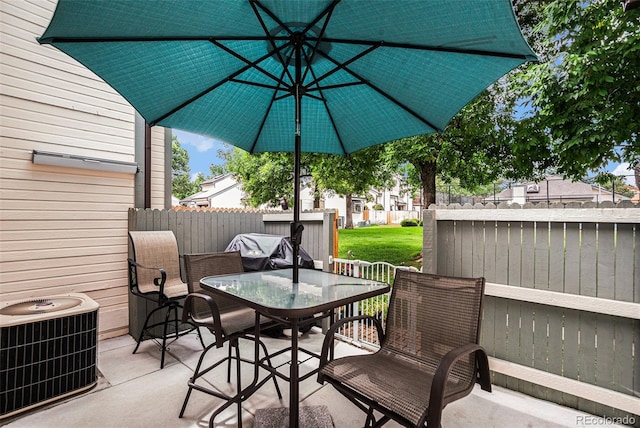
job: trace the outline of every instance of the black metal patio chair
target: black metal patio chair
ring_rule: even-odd
[[[486,353],[479,343],[480,328],[485,278],[456,278],[402,270],[398,270],[395,277],[384,331],[379,319],[363,315],[340,320],[329,329],[323,345],[318,382],[329,383],[367,414],[365,426],[380,426],[392,419],[406,427],[440,427],[442,411],[446,405],[469,394],[478,381],[483,390],[491,391],[489,367]],[[328,361],[329,350],[333,342],[335,332],[345,323],[370,317],[376,325],[381,349],[373,354],[344,357]]]
[[[213,294],[201,288],[200,279],[209,276],[238,273],[243,272],[242,258],[239,251],[196,254],[184,254],[185,269],[189,294],[184,303],[183,322],[189,321],[200,327],[208,328],[215,337],[215,341],[204,349],[192,377],[188,381],[188,390],[179,417],[183,416],[193,389],[224,399],[226,403],[215,410],[210,419],[210,427],[217,415],[233,403],[237,403],[238,427],[242,426],[241,402],[247,397],[241,393],[241,362],[255,364],[254,360],[240,357],[239,338],[255,341],[254,332],[256,319],[254,310],[218,295]],[[212,388],[203,381],[198,384],[198,379],[227,361],[227,382],[231,382],[231,363],[234,359],[236,363],[236,395],[231,396]],[[202,365],[206,355],[212,348],[221,348],[226,342],[230,343],[227,356],[203,368]],[[262,379],[255,389],[272,378],[279,398],[283,398],[274,374],[269,374],[266,378]],[[271,327],[273,323],[267,318],[261,316],[261,328]],[[259,345],[265,354],[267,363],[271,365],[266,346],[259,340]],[[260,358],[256,354],[254,358]],[[235,355],[231,354],[234,349]]]
[[[161,352],[161,368],[164,368],[165,354],[169,344],[181,336],[191,332],[196,328],[194,324],[188,323],[189,327],[180,329],[180,318],[177,310],[182,307],[181,302],[188,293],[187,284],[182,281],[180,274],[179,254],[176,238],[172,231],[129,231],[133,252],[133,258],[128,258],[128,265],[129,287],[132,294],[154,303],[156,307],[148,313],[137,340],[137,345],[132,353],[136,353],[142,341],[146,338],[150,338],[158,342]],[[164,318],[153,318],[155,313],[165,310]]]

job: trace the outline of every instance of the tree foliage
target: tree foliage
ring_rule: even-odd
[[[442,133],[422,135],[397,140],[386,145],[386,160],[391,165],[399,165],[408,161],[414,168],[409,170],[409,178],[421,184],[425,206],[435,203],[436,197],[436,177],[447,183],[457,179],[463,188],[472,189],[503,176],[519,177],[525,174],[514,166],[514,156],[509,142],[517,130],[518,125],[512,115],[513,101],[501,96],[502,92],[497,90],[493,92],[485,91],[456,115]],[[527,165],[526,172],[531,172],[531,168]]]
[[[176,136],[172,136],[172,194],[178,198],[182,199],[198,191],[200,183],[205,179],[202,176],[200,181],[191,182],[189,163],[189,156],[188,151],[181,146]]]
[[[373,186],[383,187],[388,183],[391,173],[380,162],[380,157],[384,149],[381,145],[362,150],[348,156],[303,153],[301,157],[302,168],[306,173],[301,186],[313,186],[313,193],[332,193],[349,198],[354,194],[363,195]],[[233,174],[242,185],[249,198],[249,204],[255,207],[265,204],[278,206],[282,197],[286,198],[292,207],[295,203],[293,196],[293,180],[294,166],[292,153],[263,153],[251,154],[236,147],[220,154],[226,161],[226,169]],[[348,206],[346,215],[350,215]]]
[[[523,124],[515,149],[534,158],[548,158],[556,167],[558,172],[577,179],[591,172],[602,172],[609,161],[628,161],[632,166],[640,162],[640,146],[637,141],[640,124],[640,11],[624,12],[619,0],[581,1],[556,0],[536,3],[528,8],[540,16],[536,41],[542,62],[523,69],[516,77],[514,88],[525,101],[529,116]]]
[[[393,171],[382,162],[382,156],[385,150],[382,144],[361,150],[346,156],[330,155],[317,155],[310,157],[310,167],[312,178],[318,192],[334,193],[346,198],[346,215],[345,228],[349,229],[353,227],[351,199],[355,195],[366,195],[371,187],[382,188],[387,187],[391,182]]]
[[[293,155],[289,153],[265,153],[251,154],[241,149],[234,147],[220,154],[226,161],[226,170],[231,172],[242,186],[244,191],[248,196],[247,202],[254,207],[266,204],[273,206],[278,206],[283,196],[292,202],[293,188]]]
[[[421,185],[426,206],[435,201],[436,177],[447,183],[455,181],[468,190],[498,179],[536,179],[547,173],[555,173],[578,180],[590,172],[602,172],[608,163],[625,161],[638,166],[640,159],[640,145],[637,141],[640,119],[640,10],[624,13],[619,0],[514,0],[513,4],[524,35],[541,58],[541,63],[524,65],[496,83],[457,114],[442,133],[414,136],[385,144],[383,157],[386,169],[399,170],[407,165],[408,180]],[[229,167],[243,183],[254,205],[270,201],[275,206],[282,195],[292,199],[292,155],[280,154],[251,155],[243,154]],[[382,164],[371,159],[358,167],[358,153],[348,158],[323,158],[314,165],[311,157],[304,157],[304,163],[320,189],[330,189],[342,195],[362,192],[362,183],[355,183],[355,170]],[[374,174],[361,174],[373,178]]]
[[[599,186],[604,189],[626,197],[631,198],[635,195],[634,191],[624,182],[623,178],[609,174],[605,174],[607,175],[602,175],[593,179],[585,179],[584,181],[591,184]]]

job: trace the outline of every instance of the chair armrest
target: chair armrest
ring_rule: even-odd
[[[476,373],[477,371],[476,382],[481,383],[481,388],[486,391],[491,392],[491,388],[488,358],[485,349],[479,345],[475,344],[470,344],[453,349],[443,356],[436,370],[431,387],[430,400],[427,412],[427,426],[440,426],[442,409],[444,404],[444,397],[446,382],[453,367],[462,358],[464,358],[473,353],[475,355]]]
[[[188,321],[192,321],[197,325],[201,325],[206,327],[213,331],[217,348],[221,348],[224,343],[224,332],[222,328],[221,319],[219,309],[214,299],[209,295],[201,293],[189,293],[185,299],[182,314],[182,323],[187,323]],[[208,307],[214,323],[211,325],[207,323],[198,322],[191,314],[196,300],[202,300]]]
[[[319,365],[319,369],[321,369],[327,364],[329,351],[334,341],[334,336],[338,329],[347,323],[360,320],[373,320],[375,324],[378,336],[379,343],[381,343],[384,337],[384,333],[381,321],[373,316],[365,315],[360,315],[341,319],[337,321],[330,327],[325,336],[321,352]],[[318,383],[323,383],[320,373],[318,379]]]
[[[163,268],[149,267],[144,266],[138,263],[129,257],[127,260],[131,268],[132,265],[136,269],[140,268],[150,270],[155,270],[159,271],[160,277],[153,278],[153,282],[158,288],[159,286],[160,300],[164,295],[164,286],[166,282],[166,272]],[[136,279],[136,287],[137,285],[137,277]]]

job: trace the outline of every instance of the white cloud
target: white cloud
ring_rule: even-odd
[[[636,186],[634,172],[630,167],[629,163],[620,163],[615,169],[611,171],[613,175],[624,176],[623,179],[628,185]]]
[[[194,146],[198,152],[205,152],[210,150],[214,147],[214,143],[215,141],[209,138],[205,137],[197,136],[198,137],[189,143]]]
[[[188,145],[194,147],[197,152],[201,153],[206,152],[215,148],[221,144],[220,142],[212,138],[174,129],[173,132],[178,139],[182,146]]]

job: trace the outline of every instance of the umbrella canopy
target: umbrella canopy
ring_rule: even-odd
[[[296,152],[295,201],[299,200],[299,152],[347,154],[369,146],[404,137],[440,131],[460,109],[493,82],[518,65],[537,58],[523,38],[509,0],[463,2],[447,0],[354,0],[220,0],[106,1],[60,0],[51,22],[38,42],[52,45],[84,64],[126,98],[149,124],[175,128],[214,137],[251,152],[285,151]],[[299,219],[295,203],[294,224]]]

